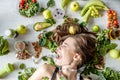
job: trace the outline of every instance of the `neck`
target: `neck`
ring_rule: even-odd
[[[65,75],[66,76],[68,80],[76,80],[77,72],[77,67],[75,66],[69,65],[71,66],[64,66],[62,67],[62,71],[63,75]]]

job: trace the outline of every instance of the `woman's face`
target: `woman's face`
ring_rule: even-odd
[[[56,64],[62,66],[63,65],[67,65],[71,64],[72,60],[73,62],[73,57],[75,53],[75,44],[76,42],[74,38],[70,37],[66,39],[62,44],[62,45],[59,46],[56,51],[59,56],[58,57],[56,61]]]

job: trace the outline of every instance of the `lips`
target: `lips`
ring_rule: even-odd
[[[58,55],[57,59],[60,60],[62,57],[63,56]]]

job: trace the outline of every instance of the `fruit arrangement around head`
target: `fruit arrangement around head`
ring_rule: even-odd
[[[88,75],[91,73],[98,75],[100,78],[103,77],[100,80],[108,79],[109,76],[105,76],[109,73],[104,72],[107,71],[112,71],[112,69],[106,68],[105,69],[104,57],[108,52],[110,56],[115,59],[120,59],[120,51],[116,49],[117,45],[116,43],[113,43],[110,41],[115,40],[120,38],[120,30],[118,22],[117,13],[116,11],[108,8],[103,1],[99,0],[91,0],[87,2],[87,3],[82,9],[80,13],[81,17],[82,17],[82,21],[80,23],[79,19],[75,18],[67,17],[69,16],[65,15],[65,8],[66,10],[68,4],[70,3],[70,7],[71,11],[76,12],[78,12],[79,11],[81,7],[79,3],[77,1],[63,0],[62,0],[61,5],[64,10],[57,8],[53,12],[48,8],[55,6],[55,2],[54,0],[50,0],[47,2],[47,6],[46,8],[42,7],[40,8],[37,0],[20,0],[19,6],[19,10],[20,14],[27,17],[31,17],[36,15],[39,11],[39,9],[45,19],[45,21],[41,22],[36,22],[33,26],[33,30],[35,30],[37,32],[41,32],[38,36],[38,41],[32,42],[31,43],[26,41],[16,41],[14,45],[14,47],[16,51],[16,55],[17,59],[21,60],[25,60],[31,58],[32,56],[33,61],[35,64],[39,63],[39,59],[41,59],[49,64],[54,65],[55,65],[55,63],[53,59],[53,56],[44,56],[43,54],[41,58],[41,56],[42,48],[46,48],[48,49],[54,54],[55,51],[59,44],[57,41],[62,37],[56,33],[55,35],[55,31],[59,31],[68,32],[67,34],[73,35],[77,34],[77,33],[81,26],[81,28],[85,28],[86,31],[87,29],[87,27],[86,27],[89,22],[90,17],[97,18],[101,17],[102,15],[98,12],[101,10],[103,10],[107,12],[108,20],[107,28],[103,30],[101,29],[99,25],[95,24],[91,27],[92,33],[93,31],[95,35],[96,33],[96,40],[97,44],[96,49],[96,54],[95,58],[90,64],[86,64],[86,67],[82,74]],[[21,36],[28,32],[28,27],[24,26],[26,25],[21,25],[17,27],[16,30],[12,29],[9,29],[5,31],[5,36],[7,36],[7,38],[17,38],[20,34]],[[1,36],[0,39],[0,56],[3,55],[7,54],[9,52],[8,41]],[[19,80],[27,80],[32,74],[35,70],[34,68],[27,68],[29,69],[25,69],[23,73],[20,72],[18,79]],[[63,24],[59,25],[58,25],[56,29],[51,31],[46,31],[45,29],[52,26],[57,23],[56,22],[55,19],[64,19],[64,20]],[[6,73],[11,73],[11,67],[13,72],[13,66],[10,65],[12,64],[8,64],[7,66],[7,70],[6,68],[1,71],[0,72],[0,77],[6,75]],[[120,76],[117,72],[113,71],[115,76],[116,74],[119,76],[115,77],[115,80]],[[35,52],[31,52],[29,49],[30,44],[32,44],[32,50]],[[22,69],[26,66],[22,64],[22,66],[21,64]],[[114,77],[113,75],[111,79],[108,80],[112,80]],[[8,70],[9,68],[10,72]],[[103,71],[98,71],[101,70]]]

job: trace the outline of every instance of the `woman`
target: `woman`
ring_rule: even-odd
[[[85,32],[82,32],[78,31],[82,34],[78,34],[76,31],[76,34],[72,35],[65,34],[67,35],[63,36],[59,36],[61,35],[58,36],[62,37],[59,41],[59,42],[63,41],[59,46],[56,51],[56,53],[58,56],[56,60],[56,65],[60,66],[59,68],[48,64],[45,64],[40,67],[29,79],[30,80],[42,80],[43,77],[48,77],[49,79],[50,80],[63,80],[60,78],[64,78],[63,77],[67,80],[79,80],[81,79],[76,79],[79,77],[78,72],[79,74],[79,69],[85,64],[90,62],[94,58],[96,49],[96,42],[94,37],[93,34],[92,34],[85,30],[81,30]]]

